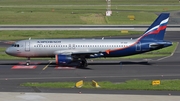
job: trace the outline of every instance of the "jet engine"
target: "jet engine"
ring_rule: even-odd
[[[58,55],[54,56],[56,57],[56,64],[67,64],[71,62],[72,60],[73,62],[73,57],[72,59],[71,55]]]

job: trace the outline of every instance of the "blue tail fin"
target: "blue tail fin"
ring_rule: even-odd
[[[138,40],[163,40],[164,38],[164,36],[166,29],[169,18],[169,13],[161,13],[159,16],[151,25],[144,33],[143,35],[138,38]]]

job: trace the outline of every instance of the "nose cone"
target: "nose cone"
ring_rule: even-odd
[[[9,48],[7,48],[5,52],[7,54],[9,54]]]
[[[12,52],[10,48],[7,48],[5,52],[6,54],[11,55],[12,55]]]

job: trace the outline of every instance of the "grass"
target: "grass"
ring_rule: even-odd
[[[54,12],[50,11],[53,9],[33,8],[12,8],[7,10],[5,9],[0,9],[0,14],[1,12],[0,19],[0,24],[17,24],[21,25],[34,24],[55,24],[59,25],[66,24],[84,24],[82,25],[89,24],[98,24],[96,25],[103,24],[150,24],[157,16],[156,14],[152,13],[144,12],[142,13],[130,11],[123,12],[125,11],[115,11],[111,17],[107,17],[103,14],[105,14],[105,8],[104,10],[98,9],[94,9],[86,10],[89,8],[85,9],[61,9],[55,9],[55,11]],[[136,19],[135,21],[130,21],[127,17],[129,14],[134,15],[135,15]],[[148,15],[152,16],[150,17],[146,16]]]
[[[100,37],[100,38],[103,37],[109,37],[113,36],[113,37],[125,35],[141,34],[144,32],[134,31],[130,31],[127,33],[121,33],[121,31],[110,31],[112,30],[106,31],[88,31],[78,30],[80,31],[76,30],[72,30],[66,31],[68,30],[60,31],[62,30],[58,30],[54,31],[0,31],[0,40],[17,40],[28,39],[30,36],[32,39],[36,39],[53,38],[92,38],[97,37],[95,38]]]
[[[152,86],[152,80],[129,80],[125,82],[115,83],[107,81],[103,81],[99,82],[98,83],[100,87],[99,89],[108,89],[125,90],[157,90],[180,91],[180,80],[178,79],[174,79],[176,80],[161,80],[161,81],[160,85]],[[33,87],[50,88],[73,88],[75,86],[75,82],[46,82],[42,83],[34,82],[29,82],[21,84],[21,86]],[[93,87],[91,82],[86,82],[84,83],[82,88],[95,88]]]
[[[178,1],[178,0],[156,0],[151,1],[147,0],[128,0],[128,2],[124,0],[118,0],[112,1],[112,5],[111,9],[113,13],[112,12],[112,16],[108,17],[105,16],[106,6],[107,3],[103,0],[84,0],[86,1],[78,0],[51,0],[53,1],[47,0],[40,1],[30,0],[1,0],[0,3],[0,15],[0,24],[7,24],[5,25],[12,24],[26,25],[29,24],[55,24],[59,25],[70,24],[84,24],[82,25],[90,24],[94,24],[96,25],[103,24],[150,24],[157,17],[156,13],[161,12],[166,12],[175,11],[179,10]],[[135,20],[133,21],[129,20],[127,17],[129,15],[135,15]],[[129,4],[127,5],[118,5],[120,4]],[[148,4],[148,6],[146,5],[147,6],[142,5],[143,4]],[[136,4],[140,4],[140,5],[136,6],[134,5]],[[157,4],[161,4],[161,6],[157,5]],[[151,4],[155,4],[156,5],[149,5]],[[172,5],[168,5],[170,4],[174,4]],[[128,5],[131,4],[133,5]]]
[[[106,5],[106,1],[102,0],[38,0],[40,1],[34,0],[27,0],[29,1],[25,0],[1,0],[0,3],[0,5]],[[134,4],[132,5],[137,4],[162,4],[160,5],[168,4],[166,5],[173,4],[177,4],[180,2],[177,0],[150,0],[152,1],[146,0],[127,0],[129,1],[125,0],[113,0],[111,4],[113,5],[126,4]]]
[[[143,7],[145,6],[139,7],[133,7],[135,6],[129,7],[125,7],[117,6],[116,8],[112,9],[113,13],[112,16],[108,17],[105,16],[106,7],[96,8],[97,7],[88,8],[90,7],[81,8],[77,8],[71,7],[67,9],[68,8],[57,8],[52,11],[54,9],[50,8],[13,8],[15,7],[9,8],[1,8],[0,11],[1,15],[0,16],[0,24],[17,24],[21,25],[34,24],[55,24],[59,25],[68,24],[84,24],[82,25],[91,24],[97,24],[95,25],[104,24],[150,24],[155,20],[157,16],[154,12],[166,12],[174,10],[179,10],[179,7],[168,7],[164,6],[156,7]],[[135,15],[135,20],[133,21],[129,20],[127,16],[129,15]]]

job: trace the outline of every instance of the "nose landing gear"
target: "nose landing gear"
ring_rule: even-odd
[[[30,57],[28,57],[26,63],[27,66],[31,65],[30,64]]]

